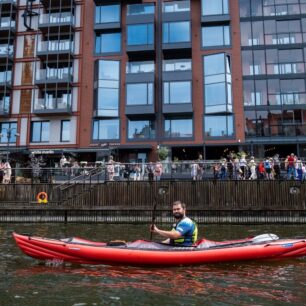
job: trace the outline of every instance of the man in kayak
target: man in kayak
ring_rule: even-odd
[[[158,229],[155,224],[151,226],[151,231],[160,235],[168,239],[162,242],[173,245],[178,246],[191,246],[195,243],[197,239],[198,231],[196,223],[192,220],[186,216],[186,205],[180,201],[175,201],[173,204],[173,216],[177,221],[174,225],[171,231],[166,231]]]

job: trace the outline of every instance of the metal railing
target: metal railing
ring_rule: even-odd
[[[109,181],[143,181],[166,180],[203,180],[218,179],[222,180],[267,179],[287,179],[302,180],[306,179],[306,171],[302,169],[304,161],[297,161],[294,165],[294,169],[290,169],[290,174],[287,163],[284,160],[270,164],[270,172],[265,167],[265,160],[259,160],[254,163],[249,160],[232,162],[223,160],[219,161],[202,161],[170,162],[161,162],[161,166],[156,163],[116,163],[111,164],[105,163],[87,163],[86,167],[75,167],[68,164],[64,167],[50,168],[13,168],[9,170],[4,169],[0,169],[0,183],[4,183],[4,178],[8,170],[12,174],[8,183],[34,184],[32,183],[53,183],[59,185],[63,189],[75,184],[92,184],[103,183]],[[158,167],[163,169],[159,172],[157,171]]]

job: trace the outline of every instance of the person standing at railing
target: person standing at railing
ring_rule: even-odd
[[[11,181],[12,170],[9,162],[7,161],[4,165],[4,170],[3,183],[6,184],[10,183]]]
[[[274,175],[275,179],[280,179],[281,177],[281,170],[280,165],[279,154],[275,154],[273,158],[273,165]]]
[[[287,166],[287,179],[289,180],[293,177],[294,180],[296,177],[296,173],[295,168],[296,158],[293,152],[292,154],[291,152],[290,156],[288,156],[285,162]]]
[[[255,160],[253,156],[251,156],[251,158],[249,162],[248,166],[250,170],[250,175],[249,180],[255,180],[257,179],[256,168],[256,164]]]
[[[192,180],[197,180],[198,173],[199,169],[199,167],[198,162],[197,164],[195,160],[191,165],[191,176]]]
[[[110,159],[108,163],[107,168],[108,180],[112,181],[114,180],[114,176],[115,172],[114,162],[111,156]]]
[[[151,161],[148,165],[147,163],[146,171],[148,175],[148,179],[149,181],[153,181],[154,179],[154,165]]]
[[[200,154],[198,159],[197,162],[199,166],[198,175],[198,179],[200,180],[204,179],[204,173],[205,169],[204,171],[205,164],[203,158],[204,157]]]
[[[3,182],[4,170],[5,165],[2,160],[0,163],[0,183],[2,183]]]
[[[155,180],[159,181],[161,178],[163,171],[163,167],[160,161],[158,161],[155,165],[154,172]]]

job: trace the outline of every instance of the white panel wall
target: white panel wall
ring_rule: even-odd
[[[74,43],[75,47],[74,52],[76,55],[79,54],[80,50],[80,32],[76,32],[74,36],[75,37],[74,40],[75,42]]]
[[[23,57],[24,43],[24,36],[18,36],[17,39],[17,43],[16,56],[17,58],[21,58]]]
[[[27,128],[28,120],[27,118],[23,118],[21,119],[20,130],[20,139],[19,137],[20,144],[21,146],[25,146],[27,143]]]
[[[73,61],[73,82],[79,82],[79,59],[78,61],[77,59]]]
[[[13,93],[13,99],[12,110],[12,114],[19,114],[20,110],[20,103],[21,91],[19,90],[14,90]]]
[[[79,5],[76,6],[75,15],[75,27],[80,27],[81,25],[81,6]]]
[[[39,117],[35,118],[32,118],[32,122],[37,121],[49,121],[50,123],[50,129],[49,142],[31,143],[31,145],[46,145],[46,146],[50,145],[71,144],[76,144],[76,134],[77,118],[75,117],[70,117],[66,118],[64,117],[58,118]],[[68,142],[62,142],[60,141],[61,135],[61,120],[70,120],[71,124],[70,133],[70,141]]]
[[[78,103],[78,89],[77,87],[73,87],[72,90],[72,111],[75,111],[73,112],[77,111]]]

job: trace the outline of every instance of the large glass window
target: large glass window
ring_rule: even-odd
[[[48,121],[35,121],[31,122],[31,142],[49,142],[49,137],[50,133],[49,128],[50,130],[50,122]]]
[[[119,119],[108,119],[106,120],[94,120],[93,127],[93,139],[94,141],[101,140],[119,140],[119,134],[120,136],[119,129]]]
[[[103,33],[96,36],[96,53],[119,53],[121,50],[121,33]]]
[[[192,70],[192,64],[191,59],[176,59],[172,60],[164,60],[163,63],[163,70],[164,72],[183,71],[188,71]]]
[[[219,46],[226,46],[230,45],[230,28],[227,24],[226,26],[216,26],[202,27],[202,46],[204,47]]]
[[[120,68],[120,61],[102,60],[98,60],[98,74],[97,72],[98,79],[95,83],[96,101],[96,110],[97,116],[110,116],[114,117],[118,116],[119,112],[119,92],[120,86],[119,82]]]
[[[203,16],[216,15],[220,15],[229,14],[229,9],[228,0],[212,0],[214,1],[208,0],[202,0],[202,14]]]
[[[193,120],[191,119],[168,119],[170,120],[165,120],[165,137],[170,138],[189,138],[193,136]]]
[[[205,136],[208,137],[233,137],[234,135],[234,120],[232,115],[223,115],[221,116],[205,116],[204,120]]]
[[[120,4],[116,4],[112,5],[108,5],[96,6],[95,13],[95,23],[99,24],[102,23],[107,23],[120,22]]]
[[[154,31],[153,24],[137,24],[135,25],[127,25],[127,45],[131,46],[136,45],[152,45],[154,41]]]
[[[153,83],[137,83],[133,84],[127,84],[126,86],[127,90],[126,95],[126,104],[129,105],[151,105],[153,104],[154,96],[154,88]]]
[[[166,104],[187,103],[191,103],[192,101],[191,96],[192,92],[191,87],[191,81],[181,81],[177,82],[164,82],[163,91],[163,103]]]
[[[4,123],[0,123],[0,143],[14,143],[16,142],[17,126],[17,122],[2,122]]]
[[[70,140],[70,128],[71,130],[70,124],[70,120],[62,120],[61,123],[61,142],[69,142]]]
[[[205,101],[205,113],[232,112],[232,95],[231,80],[230,59],[229,55],[222,53],[204,56],[204,81],[205,93],[204,97]]]
[[[154,123],[153,121],[145,120],[139,120],[135,121],[129,120],[128,123],[128,139],[151,139],[155,138],[155,128]]]
[[[163,43],[172,43],[189,42],[191,41],[190,28],[190,22],[188,21],[184,21],[180,22],[175,22],[163,23]]]

